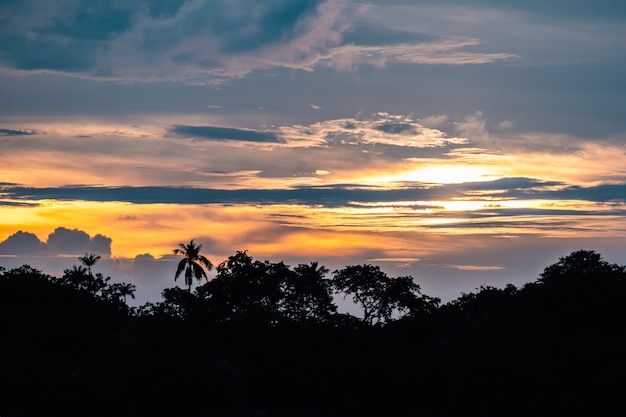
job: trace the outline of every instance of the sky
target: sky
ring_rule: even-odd
[[[162,289],[185,283],[173,279],[178,259],[171,250],[193,239],[215,266],[243,249],[256,260],[283,261],[290,266],[317,261],[332,271],[356,264],[378,264],[390,277],[411,275],[426,294],[449,301],[482,285],[522,285],[535,280],[544,268],[576,249],[596,250],[609,262],[626,265],[626,47],[626,3],[620,0],[497,0],[167,0],[58,0],[0,0],[0,265],[9,268],[28,264],[58,277],[87,251],[103,256],[93,270],[137,286],[135,304],[159,301]]]

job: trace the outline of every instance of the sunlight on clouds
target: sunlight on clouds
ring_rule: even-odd
[[[430,184],[454,184],[458,183],[486,181],[496,178],[495,176],[489,175],[489,171],[485,167],[457,165],[447,163],[439,165],[427,165],[422,168],[418,168],[412,171],[408,171],[391,176],[376,178],[371,178],[368,180],[377,183],[420,182]]]
[[[614,203],[593,205],[584,201],[559,201],[537,200],[500,202],[495,206],[492,200],[476,201],[422,201],[377,203],[353,202],[351,206],[333,208],[317,206],[285,204],[263,205],[204,205],[158,204],[142,205],[119,203],[37,201],[35,207],[0,206],[0,215],[6,220],[0,226],[0,242],[18,230],[33,232],[43,241],[58,226],[81,229],[92,235],[101,234],[112,238],[112,258],[132,258],[139,253],[150,253],[157,257],[169,254],[180,243],[194,238],[204,244],[204,251],[212,259],[221,261],[238,250],[248,250],[255,256],[282,259],[296,248],[299,258],[308,259],[351,257],[364,253],[378,254],[375,258],[411,258],[453,250],[455,244],[447,238],[454,235],[462,247],[462,236],[472,237],[531,236],[549,238],[604,237],[618,237],[626,234],[626,218],[611,214],[616,208]],[[526,214],[522,209],[536,209],[536,213]],[[562,210],[570,210],[570,214],[562,214]],[[624,203],[619,209],[626,210]]]
[[[443,147],[454,144],[466,144],[468,139],[449,136],[441,130],[426,127],[413,117],[404,115],[394,115],[384,112],[380,112],[367,119],[362,120],[351,118],[329,120],[306,126],[299,125],[289,126],[282,126],[278,128],[281,136],[288,141],[288,146],[305,147],[320,146],[376,144],[418,148],[430,148]]]
[[[406,43],[376,46],[351,44],[339,46],[329,49],[325,55],[321,54],[310,58],[307,63],[307,67],[312,69],[315,65],[322,65],[341,70],[355,70],[357,66],[366,65],[377,67],[383,67],[388,64],[393,63],[465,65],[463,64],[483,64],[505,59],[519,58],[519,55],[506,53],[484,53],[463,51],[462,48],[479,45],[480,41],[474,38],[460,37],[447,37],[435,41],[420,43]]]
[[[315,258],[321,256],[347,256],[370,250],[382,250],[389,245],[382,240],[370,239],[368,231],[359,227],[341,226],[329,217],[322,221],[318,217],[318,208],[284,205],[256,206],[206,206],[167,204],[136,205],[123,203],[67,202],[45,201],[36,207],[0,207],[1,215],[10,217],[11,221],[0,225],[0,242],[20,229],[34,233],[43,241],[59,225],[83,230],[92,235],[102,234],[112,238],[112,257],[132,258],[139,253],[151,253],[158,257],[169,253],[181,242],[194,238],[204,244],[204,249],[212,258],[223,259],[238,250],[249,250],[254,253],[278,256],[293,248],[299,248],[299,256]],[[322,209],[322,217],[337,211]],[[276,213],[283,213],[277,218]]]
[[[448,265],[447,267],[460,270],[467,271],[492,271],[502,270],[507,269],[501,266],[477,265]]]
[[[258,143],[175,138],[167,135],[168,124],[151,126],[68,120],[64,122],[28,124],[28,128],[40,133],[33,135],[3,138],[3,145],[7,152],[0,155],[3,181],[28,186],[56,186],[74,184],[106,186],[138,186],[161,185],[206,187],[226,189],[281,189],[338,183],[350,183],[388,188],[402,187],[405,183],[450,184],[487,181],[507,177],[522,177],[580,185],[621,182],[626,173],[624,147],[609,143],[584,142],[565,135],[511,134],[501,136],[487,135],[481,115],[473,115],[463,129],[469,137],[453,137],[438,129],[425,127],[416,117],[381,112],[364,119],[349,118],[329,120],[308,125],[278,126],[272,131],[285,143]],[[428,124],[444,123],[448,118],[436,115]],[[428,152],[428,157],[415,156]],[[197,120],[187,115],[187,121]]]
[[[626,166],[622,163],[626,156],[626,149],[622,146],[606,143],[576,142],[570,137],[558,137],[558,142],[563,144],[555,149],[542,149],[542,144],[538,145],[539,149],[534,151],[531,147],[534,142],[549,142],[553,148],[555,142],[550,135],[537,136],[532,140],[525,141],[528,135],[520,135],[519,141],[527,142],[524,147],[505,145],[496,152],[478,148],[459,148],[451,150],[446,154],[458,164],[469,164],[473,166],[480,166],[494,177],[527,177],[589,186],[610,182],[614,180],[621,182],[626,175]],[[569,150],[567,144],[574,149]]]

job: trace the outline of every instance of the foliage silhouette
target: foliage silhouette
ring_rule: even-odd
[[[174,249],[173,253],[181,256],[184,258],[179,262],[175,276],[175,281],[184,270],[185,284],[188,288],[188,292],[191,292],[191,287],[193,283],[193,276],[200,281],[203,278],[208,279],[203,266],[208,270],[211,270],[213,266],[206,256],[199,254],[203,244],[195,244],[193,238],[188,244],[180,243],[178,248]]]
[[[269,323],[280,320],[280,301],[282,297],[282,282],[292,273],[284,263],[275,263],[256,261],[244,251],[237,251],[235,255],[231,256],[217,267],[217,276],[198,290],[198,294],[209,303],[209,314],[216,321],[225,321],[246,319]]]
[[[606,262],[594,251],[577,251],[546,267],[538,279],[519,288],[483,286],[448,303],[423,295],[410,277],[390,278],[371,265],[349,267],[335,272],[349,289],[372,297],[367,320],[336,312],[336,307],[329,303],[333,280],[325,280],[326,269],[315,262],[290,268],[282,262],[256,261],[243,250],[221,263],[216,277],[192,291],[177,288],[163,290],[163,301],[131,309],[120,309],[122,289],[97,274],[91,278],[83,266],[67,269],[62,278],[54,278],[26,265],[8,271],[0,266],[0,353],[0,374],[6,382],[0,407],[0,415],[10,417],[48,414],[109,416],[202,415],[229,416],[413,416],[418,415],[456,417],[495,415],[519,416],[606,415],[622,405],[626,314],[626,268]],[[372,283],[372,275],[385,285]]]
[[[344,297],[351,295],[354,302],[358,303],[363,311],[363,321],[369,324],[383,324],[389,322],[395,316],[401,316],[408,313],[413,315],[423,312],[430,312],[436,309],[440,299],[422,296],[419,285],[414,282],[412,277],[389,278],[378,266],[363,264],[365,265],[348,266],[343,269],[335,271],[332,284],[337,292],[344,293]]]
[[[309,264],[300,264],[293,269],[295,273],[287,275],[284,283],[283,290],[282,311],[287,320],[298,322],[304,322],[308,321],[317,322],[324,322],[337,312],[337,306],[333,304],[332,291],[332,285],[330,281],[324,278],[329,271],[325,266],[319,266],[318,262],[312,262]]]
[[[101,256],[96,254],[90,253],[85,253],[85,255],[83,256],[78,258],[87,268],[88,273],[90,276],[92,275],[91,268],[101,257]]]

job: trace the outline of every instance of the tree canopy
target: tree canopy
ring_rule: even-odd
[[[164,289],[162,301],[128,309],[124,301],[136,291],[133,284],[115,283],[98,273],[91,275],[84,266],[72,266],[58,279],[26,265],[9,270],[0,267],[0,349],[0,372],[5,379],[0,414],[7,416],[53,414],[77,416],[90,409],[94,415],[152,416],[157,415],[289,415],[342,416],[417,415],[459,417],[486,415],[535,416],[570,415],[604,415],[621,406],[622,376],[626,370],[623,352],[626,336],[621,330],[626,322],[626,268],[605,261],[594,251],[576,251],[547,266],[538,278],[518,288],[510,284],[500,288],[486,285],[442,305],[438,299],[424,295],[414,277],[391,277],[374,265],[356,265],[337,270],[327,279],[328,269],[316,262],[291,267],[283,262],[257,261],[241,250],[218,265],[216,276],[192,290],[177,287]],[[364,309],[360,317],[338,312],[332,294],[351,298]],[[344,400],[329,401],[339,393]],[[98,407],[92,407],[97,394]]]

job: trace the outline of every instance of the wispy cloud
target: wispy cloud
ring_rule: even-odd
[[[507,268],[501,266],[481,265],[448,265],[447,267],[464,271],[492,271],[503,270]]]

